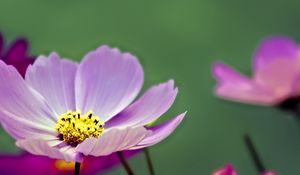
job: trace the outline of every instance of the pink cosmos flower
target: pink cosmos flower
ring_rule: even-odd
[[[35,56],[28,56],[28,50],[29,46],[28,42],[26,38],[19,38],[14,41],[7,50],[3,47],[5,46],[4,38],[1,32],[0,33],[0,59],[4,61],[5,63],[9,65],[13,65],[19,72],[24,78],[25,74],[25,73],[28,66],[34,62]]]
[[[14,174],[21,175],[45,175],[43,174],[50,175],[74,175],[74,162],[68,163],[63,160],[57,160],[49,158],[44,156],[40,156],[28,154],[24,154],[20,155],[0,155],[0,175],[10,175]],[[86,156],[81,166],[81,170],[80,175],[93,175],[101,173],[101,174],[116,166],[120,163],[117,153],[113,153],[107,156],[96,157]],[[133,150],[131,151],[124,151],[124,154],[128,159],[141,151]]]
[[[43,56],[38,57],[34,64],[28,67],[24,80],[18,73],[15,68],[0,61],[0,120],[4,129],[17,140],[17,146],[33,154],[46,156],[57,159],[62,159],[68,162],[71,161],[82,162],[84,156],[104,156],[118,151],[139,149],[156,144],[171,134],[184,118],[185,112],[165,123],[151,127],[144,126],[157,119],[170,108],[176,97],[177,91],[172,80],[151,88],[142,96],[132,104],[132,102],[139,92],[143,83],[143,70],[136,57],[128,53],[122,53],[116,48],[112,49],[107,46],[102,46],[96,50],[88,53],[79,65],[68,60],[62,59],[54,52],[49,57]]]
[[[0,174],[17,174],[21,175],[32,174],[47,174],[51,175],[68,174],[73,174],[73,167],[72,163],[66,163],[62,160],[56,160],[45,157],[32,155],[28,154],[23,154],[21,155],[0,155],[0,164],[3,166],[0,166]],[[2,60],[7,64],[9,64],[15,67],[24,78],[27,67],[34,62],[35,58],[34,56],[27,56],[27,51],[29,47],[29,41],[25,38],[17,38],[11,45],[7,50],[7,53],[1,53],[1,51],[4,51],[4,37],[0,32],[0,59]],[[85,157],[84,162],[81,169],[81,174],[95,174],[101,172],[106,171],[115,166],[119,165],[120,161],[116,153],[114,153],[109,155],[100,157]],[[132,151],[124,151],[124,157],[129,158],[140,152],[140,150],[134,150]],[[17,162],[18,164],[18,168],[14,168]]]
[[[215,171],[212,175],[238,175],[236,171],[233,166],[234,165],[229,164],[227,165],[226,165],[223,167]],[[269,171],[267,172],[261,174],[263,175],[279,175],[279,174]]]
[[[251,79],[241,74],[232,68],[222,63],[218,63],[213,66],[213,74],[217,80],[218,84],[215,91],[217,95],[224,98],[241,102],[257,104],[270,105],[278,104],[291,97],[299,96],[300,84],[300,61],[299,46],[290,38],[278,36],[280,37],[274,37],[263,40],[253,57],[253,75]]]

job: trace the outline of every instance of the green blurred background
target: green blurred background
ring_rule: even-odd
[[[27,36],[32,44],[31,53],[36,54],[47,54],[52,51],[56,51],[65,57],[79,61],[84,54],[104,43],[120,48],[124,51],[128,51],[138,56],[145,70],[145,85],[143,91],[152,85],[174,78],[180,92],[175,104],[169,112],[164,115],[164,120],[169,119],[186,110],[188,114],[181,126],[166,140],[151,148],[155,168],[158,175],[171,175],[193,174],[208,175],[215,169],[227,163],[233,163],[241,175],[255,175],[256,171],[243,142],[242,138],[245,133],[250,133],[265,164],[268,168],[278,172],[283,175],[293,175],[300,174],[300,126],[291,114],[285,113],[274,108],[254,106],[225,101],[217,98],[212,94],[215,82],[211,75],[211,66],[217,60],[221,60],[235,67],[244,73],[251,75],[251,57],[258,42],[266,36],[281,34],[291,36],[300,42],[300,1],[268,1],[254,0],[250,1],[184,0],[166,0],[154,1],[128,0],[124,1],[108,0],[71,1],[63,0],[18,0],[0,0],[0,29],[11,41],[19,36]],[[1,143],[0,152],[17,152],[12,139],[2,131],[0,137]],[[146,165],[142,155],[130,160],[137,174],[147,174]],[[121,167],[107,173],[113,175],[125,173]]]

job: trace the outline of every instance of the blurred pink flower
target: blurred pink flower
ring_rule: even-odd
[[[233,165],[229,164],[215,171],[212,175],[237,175],[237,173],[234,168]]]
[[[18,38],[11,44],[9,48],[5,49],[5,46],[4,37],[1,32],[0,35],[0,59],[4,61],[5,63],[9,65],[13,65],[24,78],[25,74],[25,73],[28,66],[34,62],[35,56],[28,56],[28,52],[29,44],[27,39],[25,38]]]
[[[74,162],[68,163],[63,160],[57,160],[42,156],[38,156],[29,154],[24,154],[20,155],[0,155],[0,175],[7,175],[13,174],[24,175],[43,174],[52,175],[74,175]],[[81,170],[80,175],[93,175],[101,173],[101,174],[115,167],[120,164],[119,158],[116,153],[114,153],[107,156],[99,157],[84,157],[84,160],[81,166]],[[124,151],[123,153],[125,157],[129,158],[139,153],[139,150],[134,150],[132,151]]]
[[[219,169],[212,173],[214,174],[211,175],[238,175],[236,171],[233,166],[234,165],[229,164],[227,165],[226,165],[223,167]],[[260,174],[262,175],[279,175],[279,174],[269,171],[267,172]]]
[[[232,68],[222,63],[218,63],[213,66],[213,74],[218,82],[215,92],[218,96],[231,100],[248,103],[270,105],[278,104],[288,98],[298,96],[300,91],[300,63],[299,46],[291,38],[279,36],[277,37],[273,37],[263,40],[259,47],[258,47],[253,59],[253,65],[254,65],[252,78],[249,78],[241,74]]]

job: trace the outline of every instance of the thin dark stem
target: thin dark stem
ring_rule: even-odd
[[[259,173],[261,173],[265,172],[266,169],[263,164],[260,158],[250,137],[247,133],[244,137],[244,140],[247,147],[254,163],[255,163],[256,168]]]
[[[144,148],[144,150],[143,151],[146,158],[147,163],[148,167],[148,168],[150,175],[155,175],[154,169],[151,159],[150,153],[148,148]]]
[[[80,169],[81,163],[80,162],[76,162],[75,165],[74,175],[79,175],[80,173]]]
[[[123,153],[124,152],[118,151],[120,152],[117,152],[118,157],[120,160],[122,164],[128,175],[134,175],[134,174],[127,161]]]

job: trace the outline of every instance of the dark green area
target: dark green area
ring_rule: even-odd
[[[175,104],[169,112],[164,115],[164,119],[169,119],[186,110],[188,111],[186,119],[176,132],[165,141],[151,148],[153,159],[157,174],[162,175],[170,174],[174,175],[193,174],[208,175],[215,169],[227,163],[233,163],[241,175],[252,175],[256,173],[242,140],[244,133],[250,133],[266,166],[270,169],[277,171],[283,175],[291,175],[300,174],[300,127],[291,114],[284,113],[273,108],[253,106],[229,102],[214,97],[213,90],[215,83],[211,75],[211,65],[217,60],[221,60],[235,67],[244,73],[251,74],[251,57],[256,46],[261,39],[267,36],[281,34],[288,35],[300,41],[300,1],[263,1],[257,0],[247,1],[187,0],[156,0],[152,1],[130,0],[123,1],[111,0],[90,0],[86,1],[48,0],[43,1],[37,0],[0,0],[0,30],[4,32],[10,41],[19,36],[23,35],[29,38],[32,44],[32,54],[47,54],[55,50],[64,57],[80,60],[84,54],[104,43],[120,48],[124,51],[128,51],[138,56],[145,70],[145,83],[144,90],[154,84],[166,81],[171,78],[175,80],[180,92]],[[2,152],[15,151],[14,141],[1,131],[0,139],[1,143],[0,148]],[[143,157],[139,156],[130,162],[139,174],[146,174],[146,166]],[[107,174],[120,174],[124,173],[123,169],[119,168]]]

